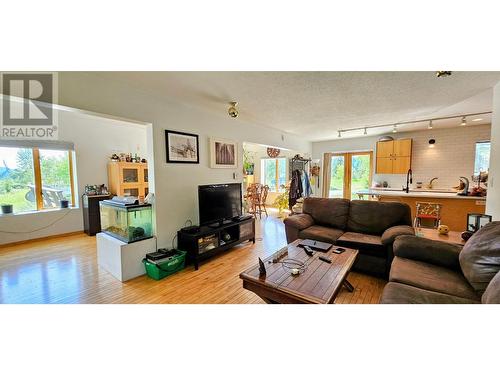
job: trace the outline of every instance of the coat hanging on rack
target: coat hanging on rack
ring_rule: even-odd
[[[290,184],[289,197],[289,207],[290,211],[291,209],[296,203],[297,199],[302,197],[303,190],[301,177],[301,173],[300,171],[296,169],[297,170],[293,170]]]

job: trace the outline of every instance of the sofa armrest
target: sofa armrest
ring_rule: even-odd
[[[403,235],[396,238],[393,246],[394,256],[420,261],[455,270],[460,270],[459,254],[462,249],[462,245],[447,243],[409,235]]]
[[[295,214],[297,215],[292,215],[286,218],[284,221],[285,226],[292,227],[298,230],[302,230],[314,225],[314,221],[312,217],[308,214]]]
[[[405,235],[414,235],[415,233],[414,229],[412,226],[406,225],[397,225],[399,226],[394,226],[389,228],[385,230],[381,237],[381,241],[384,245],[388,245],[393,243],[398,236]]]

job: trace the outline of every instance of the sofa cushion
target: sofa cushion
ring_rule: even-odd
[[[498,272],[491,281],[482,296],[482,303],[491,304],[500,304],[500,272]]]
[[[398,225],[412,225],[411,218],[411,208],[406,204],[398,202],[382,202],[374,201],[354,200],[351,201],[347,224],[347,230],[353,232],[357,232],[370,234],[381,235],[384,231],[390,227]]]
[[[397,257],[395,257],[392,263],[389,277],[389,281],[410,285],[415,287],[468,299],[478,300],[480,299],[463,275],[450,269],[423,262]]]
[[[430,291],[407,285],[393,282],[389,282],[384,288],[380,301],[381,304],[476,304],[480,301],[470,299],[462,298],[446,294]]]
[[[304,239],[311,239],[325,242],[330,243],[335,243],[338,238],[343,234],[343,231],[338,229],[316,225],[313,225],[299,232],[299,238]]]
[[[351,232],[346,232],[339,237],[336,243],[337,245],[357,249],[366,254],[369,254],[381,257],[386,257],[386,247],[382,244],[380,236]]]
[[[466,243],[459,257],[460,265],[465,276],[469,282],[480,295],[484,292],[490,282],[500,269],[500,220],[486,225],[473,235]]]
[[[350,201],[346,199],[316,198],[305,198],[303,205],[303,212],[312,216],[316,224],[322,225],[344,230],[346,226],[349,212]]]

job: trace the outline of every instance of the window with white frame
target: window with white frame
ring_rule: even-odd
[[[261,159],[261,184],[269,186],[269,192],[283,192],[284,190],[283,186],[286,184],[286,157],[279,158],[271,158]]]

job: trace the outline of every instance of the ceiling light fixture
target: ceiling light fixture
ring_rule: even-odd
[[[229,110],[228,108],[228,113],[230,117],[234,118],[238,117],[239,113],[236,107],[238,103],[239,102],[233,101],[229,103],[230,105]]]
[[[338,138],[341,138],[342,134],[341,136],[341,130],[339,130],[338,133]]]
[[[436,75],[438,78],[451,76],[452,72],[450,71],[438,71],[437,70]]]
[[[394,125],[392,132],[395,133],[397,133],[397,125]]]
[[[460,125],[463,126],[467,125],[466,116],[464,116],[463,115],[462,120]]]
[[[434,148],[436,141],[435,139],[431,139],[427,142],[429,143],[429,148]]]
[[[364,129],[364,133],[362,134],[367,135],[367,128],[365,127]]]
[[[368,132],[368,129],[386,129],[389,127],[399,127],[396,129],[400,130],[402,126],[411,125],[415,125],[419,124],[424,123],[430,128],[430,122],[437,121],[456,119],[464,119],[470,118],[482,115],[488,115],[492,113],[492,111],[486,111],[488,112],[467,113],[456,115],[429,118],[425,118],[406,121],[401,121],[397,123],[390,123],[380,124],[368,126],[367,125],[345,129],[338,131],[343,133],[350,132],[357,132],[364,131],[365,127]]]
[[[476,118],[476,119],[471,120],[474,122],[482,121],[484,119],[480,118]]]
[[[428,129],[433,129],[433,123],[432,118],[429,122]]]

